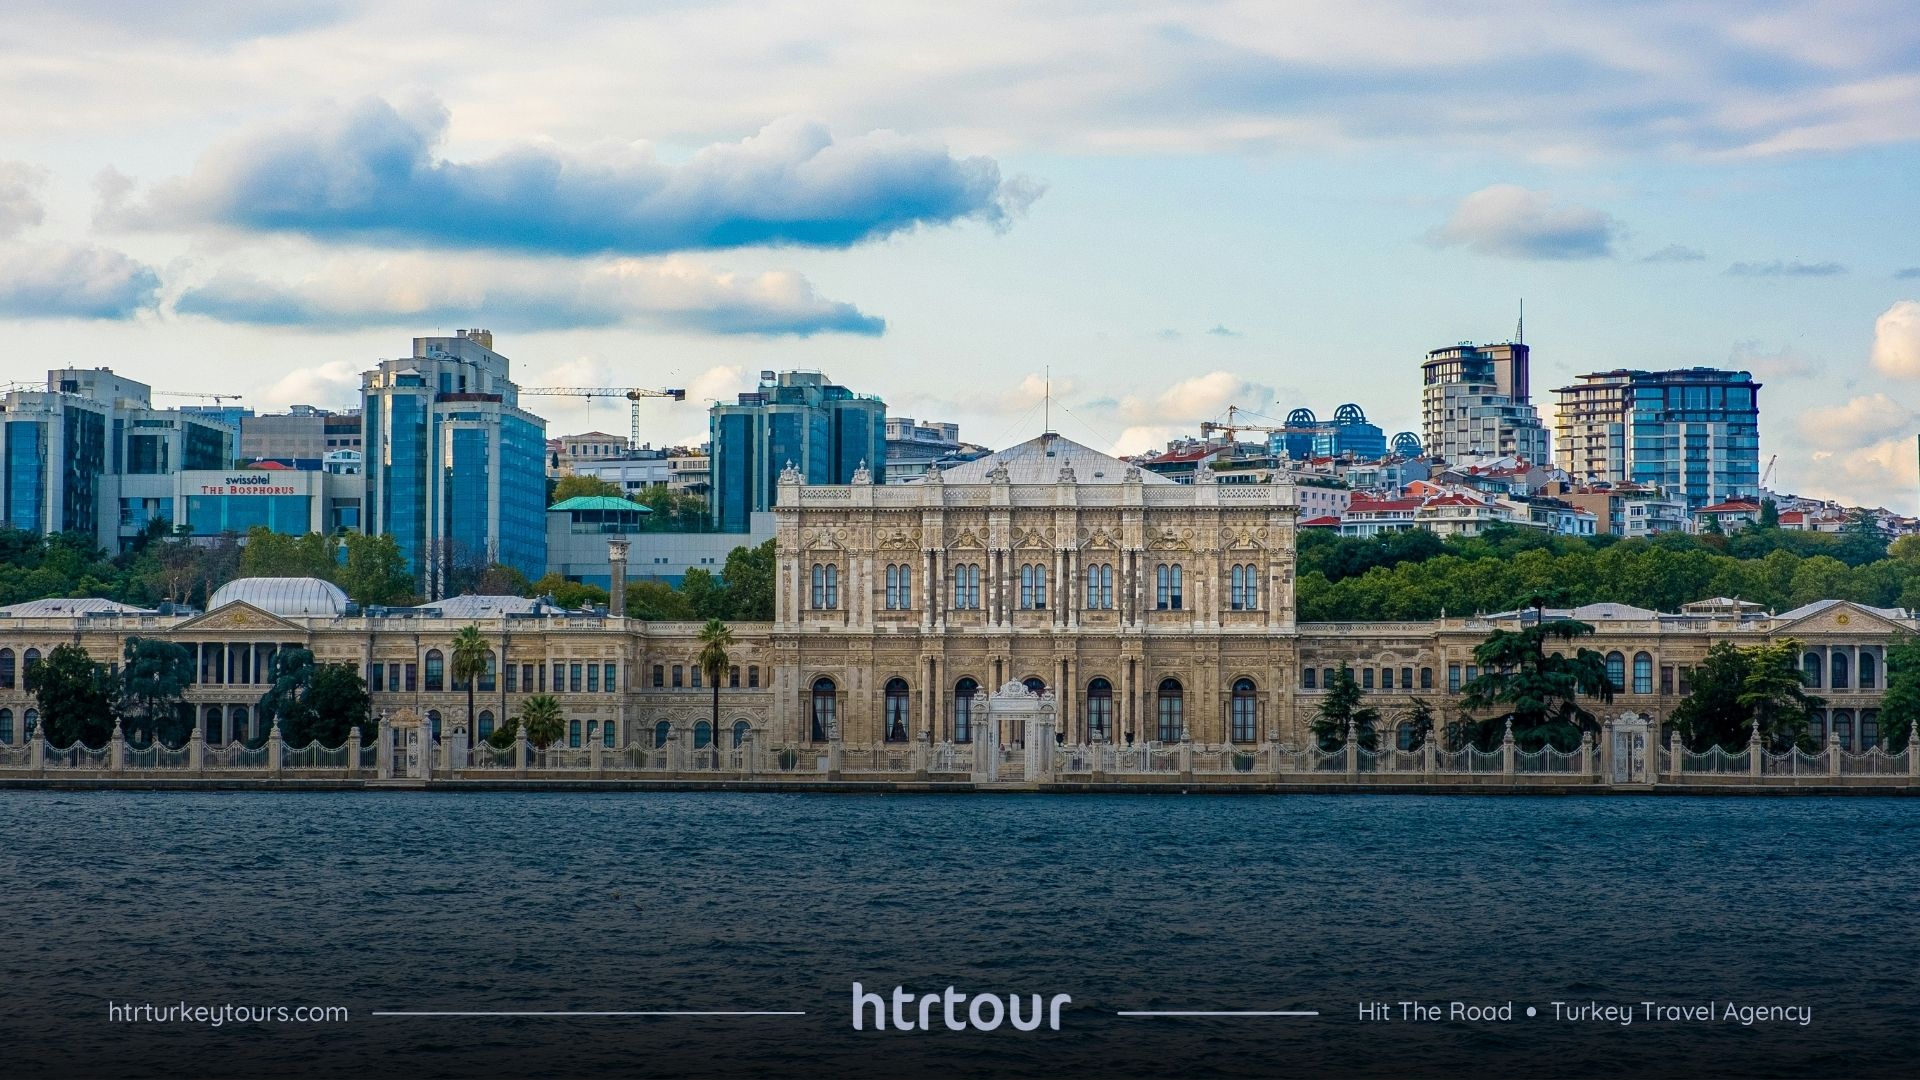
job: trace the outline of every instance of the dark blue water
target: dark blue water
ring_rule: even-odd
[[[1920,1047],[1920,801],[1889,799],[847,796],[688,794],[0,793],[2,1074],[212,1076],[717,1076],[1912,1075]],[[1061,1031],[909,1034],[850,1030],[850,983],[882,988],[1072,994]],[[1518,1015],[1554,1000],[1811,1006],[1812,1024],[1574,1024]],[[349,1022],[322,1026],[109,1023],[107,1002],[349,1006]],[[389,1010],[806,1010],[806,1017],[708,1019],[405,1019],[367,1015]],[[1514,1002],[1516,1020],[1486,1025],[1359,1021],[1358,1001]],[[1320,1009],[1319,1019],[1121,1019],[1114,1012],[1143,1009]]]

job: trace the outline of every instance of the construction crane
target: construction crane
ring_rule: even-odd
[[[1776,453],[1770,457],[1761,477],[1759,486],[1763,490],[1765,490],[1774,470],[1778,455]]]
[[[624,398],[630,401],[630,429],[629,450],[636,449],[640,446],[640,401],[647,399],[669,399],[677,402],[686,400],[686,391],[680,388],[660,389],[593,387],[538,387],[534,388],[523,388],[518,392],[523,396],[550,396],[592,398]]]
[[[244,399],[242,394],[222,394],[195,392],[153,391],[153,395],[161,397],[190,398],[204,400],[212,400],[216,406],[228,401],[238,401]]]
[[[1312,423],[1312,414],[1305,410],[1295,410],[1295,414],[1306,413],[1306,421],[1296,421],[1290,416],[1290,423],[1283,425],[1244,423],[1238,420],[1239,413],[1246,412],[1256,416],[1264,415],[1234,406],[1228,406],[1226,422],[1207,421],[1200,423],[1200,431],[1203,439],[1217,431],[1224,433],[1230,443],[1236,441],[1236,433],[1242,430],[1271,433],[1312,435],[1323,433],[1324,429],[1318,426],[1304,427],[1296,425],[1301,422]]]

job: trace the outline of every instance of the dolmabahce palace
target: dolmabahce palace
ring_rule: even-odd
[[[790,469],[779,488],[775,621],[739,624],[720,695],[720,738],[782,748],[974,743],[987,711],[977,705],[1023,688],[1047,701],[1065,744],[1303,745],[1332,673],[1346,663],[1394,732],[1396,715],[1420,698],[1440,717],[1454,716],[1475,648],[1494,627],[1518,628],[1532,611],[1407,622],[1303,623],[1295,620],[1295,493],[1290,486],[1171,481],[1051,433],[988,457],[902,484],[805,485]],[[568,744],[620,747],[678,736],[706,744],[713,699],[696,663],[699,625],[623,617],[624,544],[615,539],[612,610],[583,613],[516,596],[460,596],[417,607],[358,609],[334,585],[317,579],[241,578],[217,590],[204,612],[160,613],[97,599],[41,600],[0,608],[0,741],[20,742],[36,716],[24,669],[59,644],[78,643],[100,662],[118,663],[128,638],[162,638],[188,647],[198,667],[187,697],[208,744],[261,735],[258,705],[278,650],[305,647],[321,662],[350,664],[365,677],[378,716],[408,711],[439,730],[467,723],[467,691],[449,676],[452,637],[475,624],[494,646],[494,671],[476,681],[475,736],[509,723],[528,694],[554,694],[565,713]],[[1813,734],[1852,750],[1874,746],[1889,638],[1920,627],[1912,613],[1828,600],[1778,614],[1732,598],[1704,598],[1673,613],[1602,603],[1570,611],[1598,628],[1588,645],[1606,656],[1618,706],[1661,721],[1688,692],[1688,675],[1712,643],[1799,639],[1812,690],[1827,701]],[[1025,737],[1013,726],[990,737],[1007,746]]]

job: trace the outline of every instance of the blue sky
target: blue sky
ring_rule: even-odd
[[[8,379],[34,379],[55,363],[107,364],[166,389],[242,392],[255,408],[351,404],[361,371],[419,334],[488,325],[524,384],[687,385],[694,402],[646,406],[658,442],[689,441],[705,427],[699,399],[732,396],[761,368],[812,367],[888,400],[897,414],[960,421],[966,437],[998,446],[1035,433],[1042,371],[1052,368],[1057,429],[1105,449],[1141,451],[1237,405],[1273,413],[1357,402],[1389,432],[1417,427],[1417,366],[1424,350],[1461,340],[1504,340],[1524,296],[1539,389],[1601,367],[1706,364],[1750,367],[1762,380],[1762,439],[1787,489],[1912,510],[1920,490],[1913,443],[1920,421],[1920,228],[1911,209],[1920,165],[1920,24],[1901,3],[1550,4],[1290,3],[648,4],[357,3],[202,3],[176,12],[106,0],[22,1],[0,21],[0,319],[9,339]],[[546,401],[551,432],[626,429],[618,407]]]

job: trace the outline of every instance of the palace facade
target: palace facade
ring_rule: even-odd
[[[775,622],[734,626],[737,641],[720,694],[722,743],[752,730],[765,747],[973,742],[973,698],[1016,682],[1050,697],[1067,743],[1303,744],[1332,672],[1348,664],[1390,726],[1417,699],[1443,719],[1458,712],[1459,687],[1476,674],[1471,651],[1493,628],[1518,628],[1533,611],[1412,622],[1298,623],[1295,618],[1295,500],[1290,486],[1217,484],[1205,471],[1181,485],[1050,433],[977,461],[902,484],[804,485],[792,471],[779,482]],[[276,652],[307,647],[319,661],[352,664],[367,680],[377,714],[416,713],[439,730],[467,722],[467,691],[449,675],[452,636],[472,624],[494,644],[494,670],[474,685],[477,735],[507,723],[531,693],[558,697],[572,745],[662,744],[677,730],[697,748],[710,739],[711,693],[696,665],[699,626],[566,611],[523,597],[457,597],[420,607],[358,610],[333,585],[313,579],[241,579],[218,590],[205,613],[165,614],[97,600],[44,600],[0,608],[0,742],[19,742],[37,716],[24,671],[60,643],[78,643],[98,660],[117,664],[130,637],[157,637],[189,647],[199,676],[187,695],[208,743],[261,735],[257,709]],[[1594,624],[1617,691],[1613,707],[1664,719],[1687,693],[1689,675],[1712,643],[1799,639],[1812,691],[1828,700],[1817,729],[1853,751],[1874,745],[1890,637],[1920,629],[1911,613],[1827,600],[1779,614],[1720,597],[1669,614],[1607,603],[1561,612]]]

